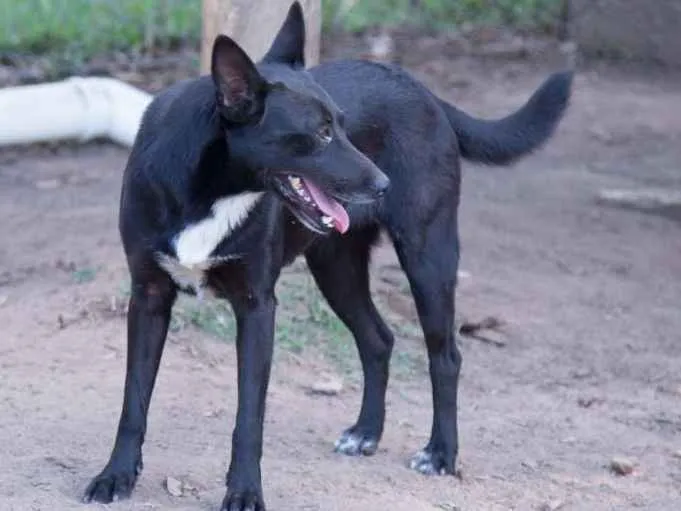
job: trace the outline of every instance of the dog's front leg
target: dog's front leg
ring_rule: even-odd
[[[265,511],[262,493],[260,462],[262,453],[263,429],[266,396],[270,373],[273,349],[275,306],[274,296],[257,297],[249,297],[248,303],[234,304],[237,326],[238,386],[238,408],[235,427],[232,438],[231,462],[227,476],[228,491],[222,505],[221,511]]]
[[[148,408],[166,337],[172,309],[177,293],[175,286],[166,275],[158,275],[153,281],[133,282],[128,314],[128,335],[127,366],[122,410],[115,442],[109,461],[101,473],[92,480],[85,492],[84,500],[108,503],[118,499],[128,497],[134,488],[137,477],[142,467],[142,454],[141,449],[146,430]]]

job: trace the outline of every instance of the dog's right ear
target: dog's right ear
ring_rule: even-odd
[[[239,45],[229,37],[225,35],[218,35],[213,45],[211,74],[216,87],[218,104],[222,114],[228,121],[236,123],[248,122],[250,116],[254,115],[261,110],[261,104],[266,83],[257,70],[255,65]]]
[[[305,67],[305,60],[304,56],[305,44],[305,22],[302,8],[299,2],[296,0],[291,6],[281,27],[270,48],[263,58],[262,62],[281,63],[297,68],[301,68]]]

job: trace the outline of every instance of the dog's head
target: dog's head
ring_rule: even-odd
[[[305,30],[302,9],[295,1],[269,51],[257,66],[233,40],[226,36],[218,36],[214,44],[212,59],[212,76],[216,87],[218,107],[224,126],[231,157],[247,168],[257,173],[264,186],[278,194],[297,218],[308,228],[319,233],[327,233],[334,229],[344,233],[349,228],[349,218],[343,204],[376,201],[389,186],[389,179],[375,164],[352,145],[345,132],[343,114],[330,97],[304,69],[304,50]]]

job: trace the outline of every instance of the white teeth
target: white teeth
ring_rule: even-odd
[[[333,219],[330,217],[326,215],[325,215],[323,216],[322,217],[322,222],[328,227],[332,227],[333,225]]]
[[[289,175],[288,178],[290,184],[294,191],[307,203],[312,204],[316,206],[312,198],[309,194],[300,177]],[[333,220],[329,217],[324,217],[328,220],[324,220],[325,224],[329,226],[333,226]]]
[[[296,176],[288,176],[289,182],[296,193],[307,202],[311,204],[312,200],[307,191],[303,185],[301,178]]]
[[[293,188],[297,190],[298,191],[302,189],[302,183],[300,178],[296,176],[288,176],[288,179]]]

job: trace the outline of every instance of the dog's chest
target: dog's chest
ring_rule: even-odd
[[[181,289],[201,294],[205,291],[210,291],[207,285],[207,271],[215,266],[240,257],[240,254],[216,254],[216,248],[238,228],[242,225],[262,197],[262,192],[247,192],[219,199],[212,206],[208,216],[186,225],[170,239],[170,253],[160,252],[156,254],[158,263]]]

